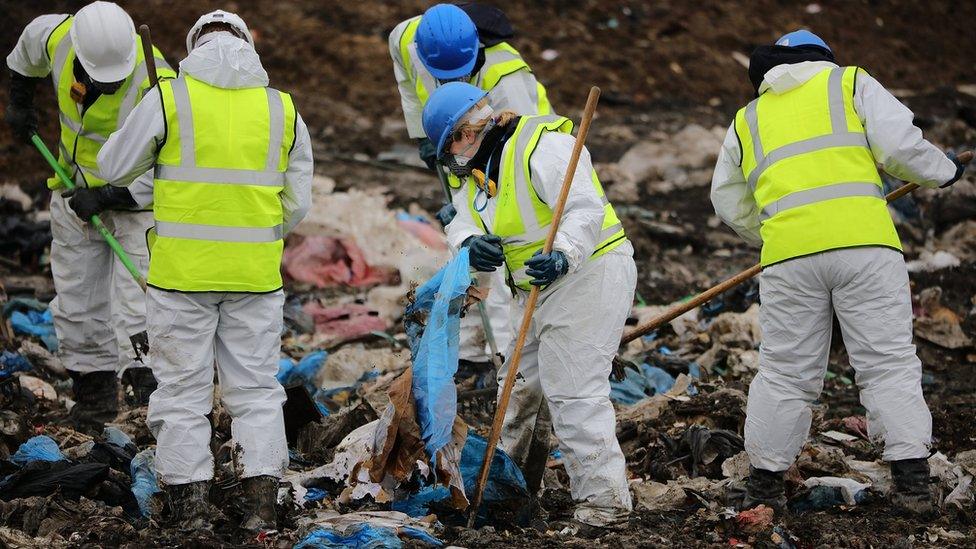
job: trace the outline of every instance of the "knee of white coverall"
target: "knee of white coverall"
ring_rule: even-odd
[[[884,459],[889,461],[927,457],[931,441],[931,414],[925,402],[921,385],[922,368],[913,341],[913,315],[908,275],[902,255],[897,251],[878,247],[841,250],[830,254],[838,258],[834,262],[845,282],[834,289],[834,304],[858,387],[861,401],[867,411],[869,436],[873,439],[885,439]]]
[[[499,444],[517,464],[524,464],[532,444],[540,406],[543,400],[543,394],[539,380],[538,359],[538,340],[529,335],[525,343],[504,420]],[[514,349],[514,341],[507,352],[507,358],[497,376],[498,382],[498,393],[500,397],[511,362],[510,358]]]
[[[816,274],[804,258],[770,266],[763,272],[760,284],[761,299],[760,320],[762,335],[759,370],[750,385],[744,434],[745,448],[754,467],[772,471],[786,471],[797,457],[808,435],[812,418],[811,403],[819,397],[827,364],[832,326],[832,316],[829,292],[819,284]]]
[[[286,399],[284,390],[276,378],[280,353],[280,339],[283,326],[283,292],[279,291],[268,294],[227,294],[220,306],[220,320],[216,336],[216,356],[222,399],[232,420],[232,436],[236,445],[236,460],[241,478],[266,475],[281,478],[288,465],[288,451],[282,406]]]
[[[564,284],[547,297],[536,313],[539,342],[539,376],[543,392],[550,408],[554,428],[571,482],[571,495],[581,503],[576,517],[588,521],[607,521],[606,513],[616,514],[630,512],[632,506],[627,480],[626,463],[615,434],[615,411],[609,398],[610,388],[608,377],[630,307],[636,280],[636,271],[631,256],[607,255],[588,264],[565,280]],[[601,517],[589,516],[601,509]]]
[[[113,254],[112,285],[112,316],[118,343],[119,369],[123,370],[130,367],[148,366],[148,360],[140,349],[135,349],[132,342],[132,337],[146,330],[146,311],[145,294],[135,279],[118,257]],[[103,214],[103,221],[122,246],[140,274],[145,277],[148,270],[149,256],[146,239],[146,232],[154,223],[152,212],[109,211]]]
[[[51,265],[56,294],[50,308],[59,345],[58,354],[67,369],[83,373],[102,371],[116,371],[118,367],[118,349],[111,313],[111,281],[105,274],[111,272],[112,259],[109,247],[91,227],[81,221],[68,206],[60,192],[53,192],[51,200],[51,226],[52,230]]]
[[[159,385],[150,397],[146,422],[157,441],[155,462],[158,476],[164,483],[173,485],[213,479],[214,463],[210,449],[211,425],[207,416],[212,411],[214,369],[214,335],[218,316],[210,294],[183,294],[150,288],[147,293],[148,331],[150,345],[149,362]]]

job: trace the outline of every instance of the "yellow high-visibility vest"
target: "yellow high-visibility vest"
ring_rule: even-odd
[[[901,244],[887,208],[880,177],[862,125],[854,107],[853,98],[858,67],[840,67],[824,70],[799,87],[782,94],[765,93],[737,112],[734,127],[742,145],[742,170],[759,207],[763,245],[760,262],[765,266],[793,258],[838,248],[862,246],[885,246],[901,251]]]
[[[547,132],[571,133],[574,124],[569,119],[555,115],[521,116],[514,132],[503,147],[499,172],[498,195],[493,199],[497,200],[492,227],[486,227],[475,204],[478,188],[472,177],[468,179],[468,205],[473,218],[478,222],[486,233],[501,236],[505,262],[510,281],[514,286],[527,291],[531,289],[530,278],[526,273],[525,263],[538,251],[542,250],[553,218],[553,209],[540,199],[531,182],[530,160],[542,135]],[[604,206],[604,215],[600,242],[589,259],[595,259],[621,245],[626,239],[624,229],[612,206],[609,202],[594,169],[591,173],[591,181]]]
[[[52,65],[52,79],[55,87],[60,115],[59,164],[71,175],[78,186],[97,187],[107,184],[98,174],[97,154],[110,135],[122,126],[127,116],[150,87],[141,40],[140,36],[135,36],[137,53],[135,69],[114,94],[101,94],[83,113],[80,105],[71,98],[71,88],[75,80],[74,71],[75,51],[69,32],[74,17],[69,16],[53,30],[47,41],[47,53]],[[161,78],[174,78],[176,74],[167,63],[158,49],[153,47],[157,75]],[[57,176],[53,176],[46,181],[50,189],[63,189],[64,185]]]
[[[270,88],[225,89],[212,86],[188,76],[161,83],[160,88],[166,119],[166,140],[159,153],[155,170],[154,195],[155,238],[151,245],[148,284],[158,288],[181,291],[269,292],[281,288],[280,264],[283,247],[283,210],[281,198],[290,150],[295,140],[296,111],[289,94]]]

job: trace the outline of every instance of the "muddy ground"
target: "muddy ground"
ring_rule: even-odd
[[[833,46],[841,62],[863,66],[915,110],[919,126],[941,147],[976,144],[976,64],[966,53],[976,50],[976,3],[890,1],[822,2],[717,0],[709,3],[613,1],[498,2],[510,15],[521,35],[514,41],[547,88],[556,111],[577,118],[589,85],[601,85],[604,94],[588,145],[637,251],[640,298],[649,304],[665,304],[694,293],[756,262],[759,254],[715,221],[708,198],[709,171],[705,165],[679,167],[684,184],[666,191],[646,180],[637,183],[636,194],[613,191],[621,179],[613,169],[626,152],[643,141],[665,141],[690,125],[724,128],[737,108],[752,96],[744,68],[735,58],[797,26],[810,26]],[[216,7],[238,11],[251,25],[273,85],[293,93],[315,141],[318,174],[334,179],[337,191],[367,188],[387,193],[392,207],[436,211],[441,202],[436,180],[423,170],[377,163],[377,156],[398,146],[408,147],[384,37],[398,21],[422,11],[427,2],[208,2],[122,1],[137,23],[150,23],[155,41],[174,65],[183,55],[185,32],[200,13]],[[440,536],[445,542],[474,547],[622,546],[681,547],[778,546],[772,537],[789,538],[796,547],[976,547],[972,509],[947,509],[933,522],[896,517],[880,498],[860,505],[798,514],[777,522],[781,531],[745,532],[734,519],[719,517],[697,496],[668,511],[639,510],[626,528],[597,540],[558,535],[558,525],[572,515],[566,490],[547,491],[541,500],[544,522],[528,527],[473,531],[449,526]],[[976,400],[976,358],[971,347],[952,350],[918,340],[925,376],[922,381],[933,416],[934,449],[951,456],[976,448],[972,419]],[[667,481],[675,472],[653,468],[649,456],[660,449],[657,434],[679,432],[689,421],[740,432],[744,411],[732,400],[714,400],[710,395],[721,389],[747,391],[749,375],[704,374],[702,394],[646,426],[627,446],[632,476]],[[44,505],[64,507],[48,515],[66,518],[58,531],[75,546],[187,545],[177,533],[54,500]],[[956,225],[976,215],[970,187],[940,196],[925,192],[917,198],[923,215],[899,223],[908,259],[915,259]],[[960,317],[964,334],[976,335],[973,279],[976,257],[968,256],[957,267],[911,274],[914,293],[936,285],[943,289],[942,303]],[[864,414],[837,332],[815,434],[846,417]],[[0,130],[0,183],[17,183],[44,209],[44,165],[32,150],[13,143],[4,126]],[[0,280],[8,290],[20,286],[40,297],[51,297],[45,258],[9,255],[0,265]],[[7,18],[0,33],[0,51],[10,51],[22,26],[39,13],[71,12],[87,2],[7,2],[1,7]],[[39,96],[43,136],[51,143],[57,129],[50,85],[41,85]],[[46,432],[65,415],[63,407],[51,406],[30,418],[32,432]],[[246,542],[228,526],[219,537],[195,540],[202,546],[233,546]],[[859,459],[879,459],[881,449],[867,444],[856,448]],[[465,409],[469,423],[483,430],[486,411]],[[937,528],[963,533],[963,539],[947,539],[931,533]],[[272,545],[286,546],[296,538],[287,532]],[[140,448],[153,442],[146,431],[136,441]],[[6,102],[6,78],[0,82],[0,102]],[[664,331],[664,340],[677,341],[673,332]],[[71,520],[96,515],[100,520]]]

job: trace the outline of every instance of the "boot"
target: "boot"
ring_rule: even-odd
[[[776,472],[750,467],[750,474],[745,483],[745,492],[740,503],[736,506],[738,510],[750,509],[760,505],[765,505],[773,509],[775,513],[780,514],[785,513],[787,500],[785,494],[785,471]]]
[[[177,485],[169,485],[166,489],[172,506],[174,519],[180,529],[186,531],[212,531],[213,527],[210,521],[211,513],[209,502],[210,481],[199,481]]]
[[[930,472],[929,465],[926,458],[889,461],[894,486],[890,498],[893,505],[906,514],[924,518],[933,517],[936,513],[935,505],[929,484]]]
[[[106,423],[114,421],[118,413],[118,394],[119,382],[114,371],[100,371],[83,374],[75,371],[68,371],[73,381],[73,395],[75,403],[69,413],[69,418],[77,430],[90,434],[98,434],[103,431]]]
[[[263,475],[243,479],[242,484],[245,502],[245,516],[241,527],[248,531],[254,532],[274,530],[277,528],[276,506],[279,478]]]
[[[123,374],[123,383],[131,387],[133,394],[133,405],[138,407],[147,406],[149,402],[149,397],[157,389],[157,382],[150,368],[146,367],[129,367]]]

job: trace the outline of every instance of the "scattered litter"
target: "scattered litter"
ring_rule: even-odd
[[[0,354],[0,378],[8,377],[17,372],[30,371],[32,368],[30,361],[20,354],[8,351],[3,351]]]
[[[31,438],[25,442],[18,448],[17,452],[10,457],[10,461],[16,465],[23,466],[33,462],[40,461],[52,462],[61,461],[65,459],[58,446],[57,442],[45,435],[39,435]]]
[[[26,375],[19,375],[19,380],[21,387],[31,392],[35,397],[51,401],[58,401],[58,394],[52,385],[37,377]]]
[[[157,481],[154,460],[155,448],[148,448],[135,455],[130,463],[131,490],[138,503],[142,516],[149,517],[152,512],[151,500],[153,495],[160,491]]]
[[[745,532],[754,534],[765,531],[771,528],[774,516],[774,510],[766,505],[759,505],[757,507],[740,512],[736,517],[736,522]]]

